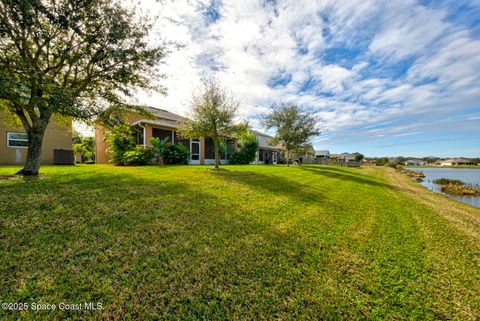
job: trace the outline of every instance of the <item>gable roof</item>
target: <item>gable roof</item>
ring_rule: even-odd
[[[156,117],[180,122],[186,120],[187,118],[177,114],[170,112],[166,110],[147,106],[145,109]]]
[[[273,138],[273,136],[267,134],[254,130],[249,130],[249,132],[254,133],[256,135],[264,136],[265,137],[269,138]]]
[[[163,109],[147,106],[146,105],[145,109],[159,119],[141,119],[134,122],[133,124],[137,124],[142,123],[167,127],[175,129],[179,127],[179,123],[180,123],[188,119],[188,118],[182,116],[168,111]],[[273,136],[254,130],[249,131],[257,135],[262,136],[269,138],[273,138]]]

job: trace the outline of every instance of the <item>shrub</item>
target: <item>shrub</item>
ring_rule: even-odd
[[[75,138],[81,141],[80,142],[73,145],[73,149],[76,154],[80,154],[81,160],[80,158],[80,163],[85,163],[89,160],[93,161],[94,163],[95,157],[95,141],[93,137],[85,137],[81,138]]]
[[[396,168],[397,166],[397,164],[393,162],[389,162],[385,165],[392,168]]]
[[[163,159],[165,152],[165,148],[166,142],[158,137],[152,137],[150,141],[151,145],[153,146],[153,150],[155,161],[157,165],[163,165],[164,163],[164,159]]]
[[[233,152],[229,159],[229,164],[248,164],[255,160],[256,154],[259,144],[255,136],[256,135],[247,134],[241,138],[240,143],[241,146],[239,151]]]
[[[376,165],[378,166],[382,166],[386,165],[389,161],[389,159],[385,157],[383,157],[378,159],[377,158]]]
[[[146,147],[140,145],[136,146],[135,146],[133,150],[127,151],[124,154],[122,159],[122,163],[123,165],[132,166],[132,165],[136,166],[147,165],[151,164],[154,156],[153,151],[151,148]]]
[[[132,130],[129,126],[125,125],[119,125],[110,130],[110,131],[107,135],[107,140],[111,146],[107,149],[111,157],[111,162],[117,165],[124,165],[124,154],[128,151],[133,151],[136,147],[136,142]]]
[[[165,143],[162,156],[165,164],[188,164],[188,162],[190,154],[188,149],[182,144],[177,144]]]

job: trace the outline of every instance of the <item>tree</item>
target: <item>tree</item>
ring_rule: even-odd
[[[249,164],[255,160],[256,155],[259,145],[258,141],[255,134],[246,132],[241,135],[239,140],[240,146],[239,150],[233,152],[230,158],[230,164],[242,164],[244,165]]]
[[[386,165],[389,161],[390,160],[386,157],[380,157],[382,158],[378,158],[376,161],[376,165],[378,166],[382,166]]]
[[[85,137],[81,138],[80,143],[73,144],[73,148],[75,153],[79,153],[81,158],[81,163],[86,163],[84,162],[88,159],[94,160],[95,158],[95,142],[94,137]]]
[[[182,137],[193,139],[197,139],[201,137],[207,137],[212,139],[214,144],[215,162],[215,169],[219,169],[220,159],[220,148],[225,138],[234,136],[238,129],[233,123],[239,104],[234,97],[230,94],[221,86],[217,80],[210,78],[203,80],[203,85],[199,91],[193,94],[190,106],[190,119],[182,123],[179,132]]]
[[[364,155],[358,152],[356,152],[352,154],[355,155],[355,160],[356,162],[360,162],[364,159]]]
[[[309,141],[311,137],[316,136],[320,134],[320,130],[317,125],[317,118],[302,110],[299,106],[292,104],[283,104],[277,105],[275,104],[271,106],[271,112],[265,116],[262,121],[263,125],[268,129],[272,128],[276,128],[276,134],[271,141],[272,144],[279,144],[286,150],[287,158],[287,166],[289,166],[292,151],[298,150]]]
[[[111,161],[116,165],[124,165],[124,156],[126,152],[133,151],[137,145],[134,137],[133,132],[131,127],[127,125],[119,125],[112,128],[108,133],[106,137],[110,147],[106,150],[111,157]]]
[[[162,87],[154,84],[151,80],[158,72],[157,64],[165,55],[164,45],[152,46],[148,44],[147,37],[152,25],[148,20],[136,14],[136,10],[122,7],[119,1],[109,0],[92,0],[82,1],[60,0],[1,0],[0,5],[0,105],[10,113],[16,115],[21,122],[28,136],[28,148],[26,164],[19,173],[26,175],[37,175],[39,170],[43,137],[52,115],[60,115],[87,121],[117,117],[127,111],[142,111],[140,107],[125,102],[125,98],[131,97],[134,87],[162,91]]]

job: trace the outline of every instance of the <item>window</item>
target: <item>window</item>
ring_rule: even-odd
[[[214,144],[212,139],[210,138],[205,138],[205,158],[208,159],[215,159]]]
[[[137,145],[143,145],[144,143],[144,128],[138,125],[136,126],[134,126],[133,129]]]
[[[28,146],[28,135],[25,133],[21,133],[7,132],[7,146],[10,147],[18,147],[27,148]]]
[[[166,130],[158,128],[152,128],[152,135],[153,137],[157,137],[159,138],[165,142],[172,142],[172,131],[170,130]]]

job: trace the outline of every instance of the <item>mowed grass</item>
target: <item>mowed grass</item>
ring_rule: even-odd
[[[206,320],[399,319],[442,319],[473,320],[480,319],[480,210],[429,192],[389,168],[347,168],[323,166],[225,166],[226,171],[210,171],[201,166],[157,167],[120,167],[93,165],[68,167],[45,166],[39,179],[0,180],[0,298],[2,302],[68,303],[101,302],[104,308],[99,311],[0,311],[1,320],[33,319],[101,319],[150,320],[159,319]],[[0,175],[11,175],[19,168],[5,167],[0,169]]]

